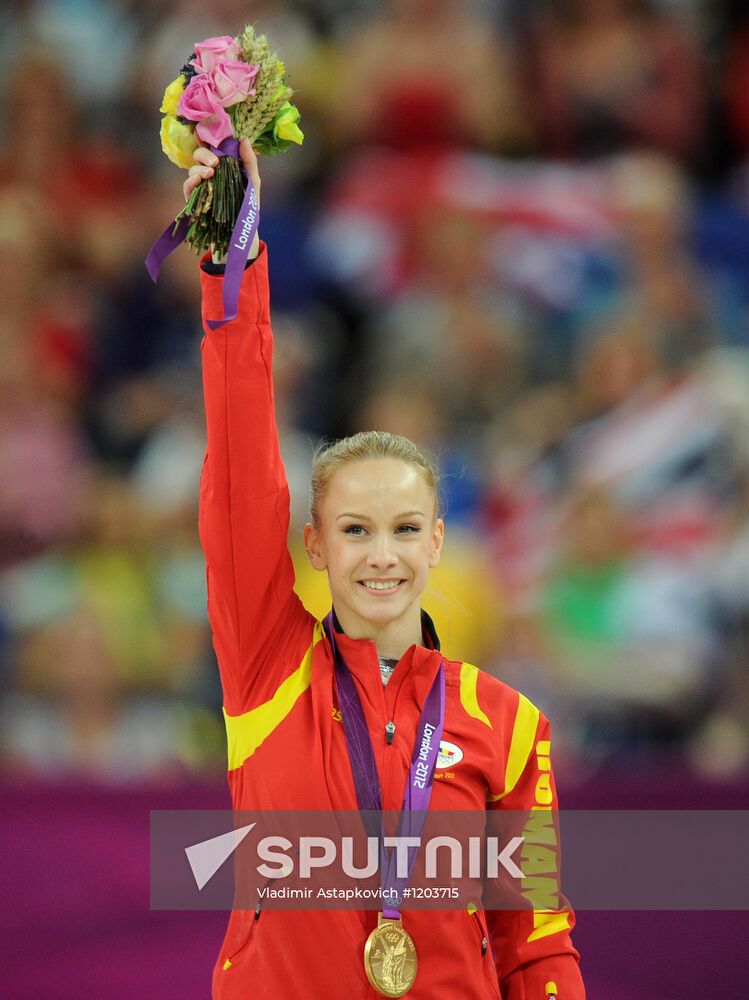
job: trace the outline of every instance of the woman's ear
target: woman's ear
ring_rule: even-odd
[[[324,554],[319,533],[312,523],[308,522],[304,528],[304,543],[311,565],[317,570],[322,571],[327,568],[327,561]]]
[[[429,566],[434,567],[438,565],[440,561],[442,548],[444,541],[444,522],[441,517],[435,520],[431,538],[432,544],[429,560]]]

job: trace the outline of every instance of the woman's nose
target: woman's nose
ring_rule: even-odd
[[[394,552],[390,537],[385,533],[374,537],[368,553],[368,565],[375,567],[381,567],[392,566],[397,562],[397,558]]]

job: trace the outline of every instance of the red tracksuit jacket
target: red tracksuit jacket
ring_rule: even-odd
[[[244,272],[238,317],[215,332],[206,327],[202,347],[208,448],[201,481],[200,533],[207,561],[208,609],[223,687],[229,761],[228,776],[234,809],[356,810],[357,800],[335,691],[333,658],[321,626],[293,592],[294,573],[287,547],[289,496],[275,425],[266,248],[262,243],[259,256]],[[558,1000],[583,1000],[584,990],[569,932],[574,920],[571,911],[484,912],[408,910],[405,921],[418,953],[418,974],[408,1000],[544,1000],[549,982],[556,985]],[[233,911],[213,976],[213,1000],[370,1000],[377,996],[365,977],[363,946],[378,917],[374,911],[335,910],[297,911],[270,909],[263,912]],[[444,738],[465,752],[449,780],[434,780],[432,809],[548,808],[557,804],[549,760],[548,720],[522,695],[469,664],[447,660]],[[357,685],[380,769],[384,810],[400,810],[420,712],[442,658],[438,650],[416,645],[407,650],[384,688],[373,641],[339,636],[340,647]],[[203,318],[222,316],[221,277],[202,272]],[[397,724],[393,745],[386,745],[384,725],[391,719]]]

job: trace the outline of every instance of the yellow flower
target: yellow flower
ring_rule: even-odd
[[[277,114],[274,123],[274,132],[277,138],[297,143],[302,144],[304,136],[297,124],[300,117],[300,110],[286,101]]]
[[[171,162],[181,168],[188,169],[193,163],[192,154],[199,144],[194,134],[194,129],[181,123],[173,115],[165,115],[162,120],[160,132],[162,149]]]
[[[184,75],[180,74],[176,79],[169,84],[165,90],[161,106],[159,110],[163,114],[176,115],[178,102],[185,88],[186,79]]]

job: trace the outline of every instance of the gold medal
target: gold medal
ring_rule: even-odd
[[[379,912],[377,928],[371,932],[366,942],[364,952],[364,965],[369,982],[381,995],[392,998],[402,997],[410,990],[416,978],[417,970],[417,956],[414,942],[402,924],[402,919],[387,919]]]

